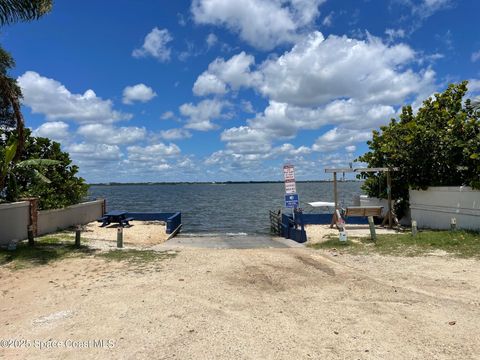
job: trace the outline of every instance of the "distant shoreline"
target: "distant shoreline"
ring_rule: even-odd
[[[87,185],[94,186],[125,186],[148,185],[194,185],[198,184],[209,185],[217,185],[240,184],[268,184],[283,183],[283,181],[213,181],[209,182],[124,182],[126,183],[120,182],[98,183],[91,183]],[[298,183],[329,183],[334,181],[332,180],[307,180],[303,181],[295,181]],[[345,180],[340,182],[362,182],[362,180]]]

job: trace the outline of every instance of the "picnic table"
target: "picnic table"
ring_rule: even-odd
[[[117,223],[121,225],[119,226],[130,226],[129,221],[135,220],[132,218],[134,217],[127,217],[128,212],[124,210],[113,210],[106,213],[100,218],[96,221],[101,222],[102,222],[101,228],[102,227],[106,226],[112,223]]]

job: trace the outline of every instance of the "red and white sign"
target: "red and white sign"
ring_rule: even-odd
[[[296,194],[296,183],[294,182],[285,182],[285,193],[288,194]]]
[[[292,165],[284,165],[283,169],[285,182],[288,182],[295,181],[294,166]]]
[[[296,194],[296,186],[295,179],[294,166],[292,165],[285,165],[283,168],[285,183],[285,193],[288,194]]]

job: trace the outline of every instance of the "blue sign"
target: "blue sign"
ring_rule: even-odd
[[[285,207],[288,208],[298,208],[299,206],[299,199],[298,194],[289,194],[285,195]]]

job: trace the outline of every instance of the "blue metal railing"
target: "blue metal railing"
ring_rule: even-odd
[[[181,214],[180,212],[176,212],[167,219],[167,224],[166,233],[169,234],[173,233],[181,224]]]
[[[304,228],[304,224],[300,215],[300,213],[296,213],[295,221],[291,215],[282,214],[282,225],[281,223],[282,236],[300,243],[303,243],[307,241],[307,237]]]
[[[181,212],[169,213],[142,212],[130,212],[126,215],[129,217],[133,217],[135,221],[136,220],[145,221],[166,221],[166,233],[169,234],[173,233],[181,224]]]

